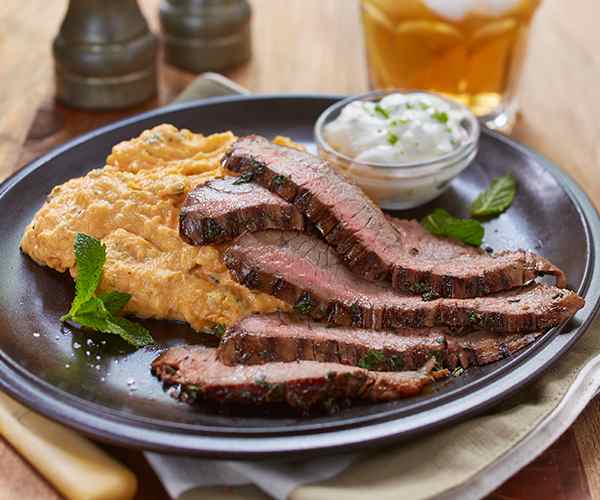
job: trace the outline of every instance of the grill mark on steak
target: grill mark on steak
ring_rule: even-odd
[[[312,360],[322,362],[330,362],[358,366],[378,371],[390,371],[417,370],[433,357],[442,362],[446,352],[445,329],[439,328],[415,330],[405,329],[400,334],[350,328],[329,328],[327,325],[293,318],[289,314],[253,315],[243,319],[226,331],[217,350],[219,359],[226,365],[246,364],[253,365],[273,361],[289,362],[299,360]],[[265,360],[260,354],[265,351],[270,353],[269,359]]]
[[[401,329],[394,332],[384,332],[343,327],[331,328],[326,325],[300,319],[284,313],[276,313],[265,315],[253,315],[243,319],[226,331],[217,350],[218,360],[229,366],[240,364],[255,365],[270,361],[289,362],[299,360],[310,360],[366,367],[371,370],[388,371],[416,370],[433,357],[444,368],[454,369],[459,366],[466,368],[472,365],[483,365],[499,360],[520,350],[541,336],[542,332],[523,335],[515,334],[496,334],[488,332],[475,332],[459,337],[452,335],[447,328]],[[268,360],[263,356],[263,352],[269,352]]]
[[[505,358],[514,354],[532,343],[544,334],[539,332],[524,334],[491,335],[485,332],[474,332],[462,337],[446,336],[448,354],[447,352],[448,367],[452,369],[459,364],[464,368],[473,365],[482,366]]]
[[[247,231],[255,232],[267,229],[278,229],[302,231],[305,229],[303,216],[297,208],[265,189],[255,184],[236,184],[236,177],[212,180],[196,188],[188,194],[180,213],[179,220],[180,234],[183,240],[190,244],[203,245],[228,241]]]
[[[232,177],[216,181],[210,181],[198,187],[188,195],[180,215],[180,231],[183,239],[189,243],[201,245],[212,243],[220,243],[234,238],[245,231],[256,232],[265,228],[280,229],[309,232],[313,228],[303,225],[303,218],[296,208],[275,194],[254,183],[235,184],[237,178]],[[428,232],[416,221],[398,219],[385,215],[411,255],[419,255],[423,258],[436,260],[453,259],[457,257],[481,255],[480,250],[455,240],[435,236]],[[442,286],[452,286],[445,277]],[[400,276],[400,281],[406,281],[405,273]]]
[[[181,384],[178,397],[189,403],[194,403],[205,398],[223,403],[228,402],[255,404],[283,402],[293,407],[306,411],[315,406],[327,406],[336,401],[354,400],[387,401],[416,395],[432,381],[430,365],[419,371],[407,372],[374,372],[341,364],[304,361],[285,363],[276,362],[253,366],[226,366],[217,359],[216,350],[201,346],[180,346],[169,349],[152,362],[152,372],[167,385]]]
[[[354,273],[370,281],[389,281],[395,289],[412,292],[423,289],[436,296],[459,298],[476,297],[524,285],[542,274],[555,275],[557,286],[566,287],[566,279],[564,273],[544,258],[522,250],[489,255],[481,253],[451,259],[427,258],[422,255],[412,255],[411,247],[406,245],[382,212],[360,189],[335,172],[327,162],[305,152],[276,145],[259,136],[247,136],[237,140],[223,158],[223,166],[235,172],[239,172],[293,204],[311,221]],[[274,183],[273,178],[285,177],[285,183]]]
[[[544,284],[537,284],[489,296],[471,299],[454,299],[444,298],[427,301],[418,296],[402,294],[387,287],[361,279],[350,272],[327,244],[313,237],[300,233],[268,231],[260,233],[242,235],[226,250],[223,260],[237,282],[244,283],[248,273],[254,274],[253,288],[273,295],[294,306],[296,311],[317,320],[326,321],[338,325],[380,330],[391,330],[403,327],[415,328],[441,326],[480,329],[495,332],[517,333],[541,331],[554,326],[569,318],[584,305],[584,300],[571,291]],[[310,246],[311,252],[300,250]],[[321,262],[329,262],[326,267]]]

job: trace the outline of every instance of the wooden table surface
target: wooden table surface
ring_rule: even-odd
[[[534,23],[524,75],[520,86],[521,116],[513,135],[561,165],[583,186],[597,206],[600,199],[600,38],[600,2],[596,0],[544,0]],[[65,12],[66,0],[46,2],[2,0],[0,9],[0,180],[33,158],[76,135],[111,121],[167,103],[193,79],[194,75],[182,72],[160,63],[160,95],[143,106],[123,112],[92,113],[69,109],[53,101],[52,62],[49,45]],[[349,0],[253,0],[254,57],[248,65],[226,72],[227,76],[255,92],[328,92],[346,94],[366,91],[367,83],[363,45],[356,2]],[[594,400],[572,427],[545,453],[498,489],[491,497],[497,499],[563,499],[600,498],[600,401]],[[58,494],[5,442],[0,439],[0,500],[18,498],[59,498]],[[110,453],[132,467],[141,481],[140,499],[166,498],[166,493],[139,452],[108,447]],[[153,29],[158,32],[157,13],[158,0],[139,0]]]

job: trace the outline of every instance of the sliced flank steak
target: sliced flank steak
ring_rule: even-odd
[[[476,332],[460,337],[453,337],[446,328],[399,329],[394,332],[384,332],[347,327],[329,327],[325,324],[305,320],[283,313],[253,315],[243,319],[226,331],[217,350],[219,360],[227,365],[254,365],[272,362],[288,362],[302,360],[339,363],[379,371],[415,370],[424,365],[429,359],[434,358],[438,366],[453,369],[459,366],[466,368],[473,365],[483,365],[502,359],[532,343],[541,333],[525,335]]]
[[[458,366],[465,368],[472,366],[482,366],[509,357],[531,344],[545,332],[538,332],[523,334],[494,334],[482,331],[478,331],[459,337],[446,336],[446,340],[447,352],[446,357],[447,367],[452,369]]]
[[[229,402],[256,404],[275,402],[284,402],[295,408],[307,410],[314,406],[326,406],[337,401],[354,400],[385,401],[416,395],[433,380],[430,363],[420,371],[404,372],[373,372],[355,367],[332,363],[321,363],[313,361],[301,361],[289,363],[270,363],[252,366],[243,365],[227,366],[217,359],[216,350],[201,346],[183,346],[172,348],[159,356],[152,364],[152,372],[167,385],[178,384],[182,387],[177,397],[189,403],[205,399],[215,400],[222,403]]]
[[[304,218],[297,208],[264,188],[250,183],[238,184],[239,178],[231,177],[210,181],[198,187],[188,194],[179,216],[180,234],[183,240],[191,244],[204,245],[229,241],[246,231],[254,232],[269,229],[278,229],[304,231]]]
[[[402,294],[388,287],[361,279],[348,270],[331,247],[317,238],[300,233],[276,231],[266,231],[261,233],[247,233],[239,237],[225,252],[224,261],[236,281],[250,288],[269,293],[294,306],[296,312],[330,324],[380,330],[391,330],[402,327],[417,328],[439,326],[510,333],[543,331],[569,318],[584,305],[584,300],[571,291],[544,284],[536,284],[502,293],[474,299],[436,299],[424,289],[422,296]]]
[[[217,350],[219,359],[226,365],[246,364],[253,365],[276,361],[285,362],[304,360],[339,363],[379,371],[398,371],[419,369],[433,356],[442,366],[446,345],[443,328],[421,329],[405,329],[399,334],[347,327],[332,328],[325,324],[295,318],[283,313],[253,315],[243,319],[226,331]]]
[[[448,260],[415,254],[379,208],[356,186],[334,171],[326,161],[305,152],[276,145],[259,136],[247,136],[237,140],[223,158],[223,165],[232,171],[240,173],[243,181],[256,182],[294,205],[313,223],[352,272],[370,281],[389,281],[395,289],[413,293],[425,288],[437,296],[460,298],[476,297],[520,286],[543,274],[555,275],[558,287],[564,287],[566,283],[564,273],[542,257],[525,251],[505,252],[494,255],[468,255]]]
[[[231,241],[244,232],[257,232],[269,229],[313,232],[305,225],[303,216],[295,206],[256,183],[239,183],[240,177],[228,177],[223,179],[210,181],[197,187],[188,194],[180,213],[180,236],[187,242],[194,245],[203,245]],[[473,256],[482,255],[482,250],[453,239],[435,236],[426,230],[417,221],[399,219],[386,215],[409,253],[420,258],[443,260],[464,256]]]

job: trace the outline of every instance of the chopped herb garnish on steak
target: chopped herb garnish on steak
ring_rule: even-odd
[[[371,370],[375,369],[385,360],[385,356],[382,351],[374,350],[370,350],[358,361],[358,366],[364,369]]]
[[[305,293],[295,305],[294,308],[298,313],[303,314],[308,314],[312,309],[314,305],[310,294]]]
[[[468,320],[470,323],[474,323],[480,321],[481,319],[481,317],[478,313],[471,311],[468,316]]]
[[[388,358],[387,363],[391,371],[401,371],[403,370],[405,365],[403,357],[399,355],[395,355]]]
[[[277,175],[273,177],[272,182],[274,186],[280,187],[284,185],[287,181],[287,177],[284,175]]]
[[[250,164],[251,168],[238,177],[234,183],[237,185],[252,182],[256,175],[260,175],[264,173],[265,167],[257,160],[252,158],[247,162]]]
[[[235,185],[238,185],[246,183],[252,182],[254,175],[255,175],[253,171],[248,171],[246,172],[245,172],[237,178],[234,182]]]
[[[357,303],[353,303],[351,307],[352,321],[353,324],[359,324],[362,318],[362,315],[361,308]]]
[[[436,362],[436,368],[440,368],[439,369],[443,368],[444,364],[444,351],[438,351],[432,354]]]
[[[436,292],[430,289],[424,292],[422,292],[421,296],[424,301],[431,301],[440,298],[440,295]]]
[[[265,172],[264,171],[264,165],[260,162],[254,158],[252,158],[249,162],[253,169],[253,171],[256,175],[260,175]]]
[[[216,221],[212,219],[208,219],[206,222],[206,240],[213,240],[219,236],[223,233],[223,229]]]
[[[226,329],[224,324],[218,323],[212,328],[212,334],[218,337],[222,337],[224,334]]]

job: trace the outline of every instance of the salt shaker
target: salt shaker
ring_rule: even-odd
[[[250,30],[251,8],[246,0],[160,0],[160,19],[163,36],[166,62],[192,72],[216,71],[240,64],[248,60],[251,54],[251,41]]]
[[[118,109],[135,105],[155,95],[157,88],[156,58],[157,52],[157,40],[150,31],[136,0],[70,0],[67,12],[53,44],[55,67],[56,95],[59,100],[75,107],[89,109]]]

